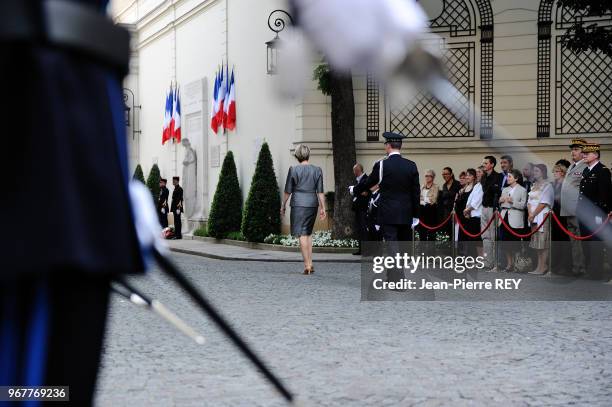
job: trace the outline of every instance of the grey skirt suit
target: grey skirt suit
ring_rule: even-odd
[[[296,165],[289,169],[285,185],[285,192],[291,195],[291,211],[290,216],[291,234],[296,237],[307,235],[311,235],[316,218],[319,204],[317,194],[323,192],[323,176],[321,168],[313,165]]]

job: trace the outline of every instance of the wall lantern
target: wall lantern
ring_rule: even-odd
[[[135,98],[134,94],[131,90],[127,88],[123,88],[123,98],[124,106],[125,122],[126,128],[131,128],[132,132],[132,138],[134,139],[136,134],[141,134],[141,130],[136,130],[135,125],[135,109],[141,109],[141,105],[135,105]]]
[[[267,54],[267,73],[271,75],[276,74],[278,70],[279,55],[282,42],[278,34],[280,32],[289,24],[293,24],[293,20],[290,14],[283,10],[278,9],[271,12],[268,19],[268,27],[275,33],[275,37],[271,40],[266,42]]]

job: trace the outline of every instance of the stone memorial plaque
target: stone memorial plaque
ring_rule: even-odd
[[[210,158],[211,168],[215,168],[220,167],[220,145],[216,145],[211,147],[210,152],[211,157]]]

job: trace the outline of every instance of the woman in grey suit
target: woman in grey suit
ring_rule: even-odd
[[[503,189],[499,201],[501,210],[500,215],[507,225],[516,233],[520,233],[524,227],[524,213],[527,201],[527,194],[526,189],[519,184],[521,177],[521,172],[515,169],[507,174],[507,181],[508,185]],[[505,249],[507,263],[504,271],[509,272],[513,271],[513,259],[515,250],[514,243],[509,243]],[[504,230],[502,235],[504,241],[509,241],[511,242],[520,241],[520,239],[507,230]]]
[[[290,167],[286,180],[283,201],[281,209],[281,216],[284,216],[287,202],[291,196],[291,211],[290,216],[291,234],[299,239],[301,251],[304,263],[304,274],[312,274],[314,270],[312,262],[312,232],[316,217],[318,207],[321,220],[326,218],[323,189],[323,176],[321,168],[309,163],[310,149],[305,145],[299,145],[296,149],[294,154],[300,165]]]

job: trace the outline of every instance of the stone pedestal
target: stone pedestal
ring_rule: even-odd
[[[187,219],[183,218],[188,233],[192,233],[196,229],[207,222],[208,214],[209,201],[208,188],[208,137],[207,130],[208,104],[205,78],[200,78],[186,83],[182,86],[181,93],[182,112],[184,123],[184,137],[188,138],[197,158],[197,177],[195,212]]]

